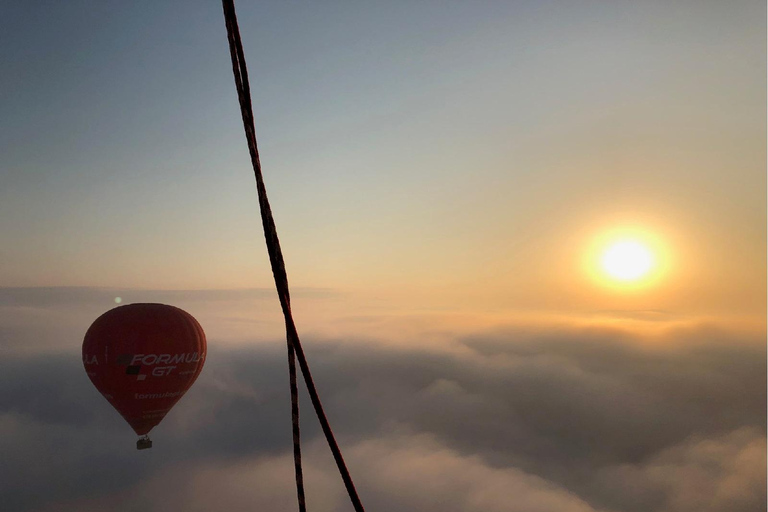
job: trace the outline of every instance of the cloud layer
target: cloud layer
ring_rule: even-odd
[[[763,342],[712,329],[677,331],[652,339],[611,329],[560,328],[498,330],[447,341],[444,345],[414,343],[410,346],[358,339],[304,340],[315,379],[367,510],[471,512],[477,510],[513,512],[644,512],[748,512],[766,509],[766,351]],[[0,362],[0,492],[6,512],[186,509],[190,511],[295,510],[290,441],[290,417],[284,340],[237,349],[210,339],[208,360],[199,381],[153,433],[154,449],[137,453],[132,432],[93,388],[82,369],[78,351],[68,345],[46,355],[11,351]],[[306,479],[310,511],[346,510],[350,507],[306,397],[302,395]],[[44,308],[34,309],[54,326],[58,317]],[[25,333],[23,321],[14,329]]]

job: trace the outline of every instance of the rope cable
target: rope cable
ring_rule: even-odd
[[[300,448],[299,413],[295,363],[297,359],[305,382],[310,399],[355,511],[365,512],[324,411],[305,356],[292,315],[290,304],[290,295],[284,261],[263,178],[257,145],[247,69],[233,0],[222,0],[233,70],[246,138],[256,181],[263,229],[273,275],[285,321],[291,386],[293,441],[297,492],[300,512],[305,512],[305,503]]]

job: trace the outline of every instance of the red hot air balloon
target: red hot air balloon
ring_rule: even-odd
[[[138,303],[117,307],[105,313],[95,320],[85,335],[82,351],[85,370],[95,387],[123,417],[141,438],[137,443],[137,449],[150,448],[152,444],[147,435],[163,418],[192,385],[202,370],[206,354],[206,338],[201,326],[191,315],[180,309],[169,305]]]

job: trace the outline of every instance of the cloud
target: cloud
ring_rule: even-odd
[[[745,512],[765,509],[765,494],[766,440],[765,433],[755,428],[742,428],[720,436],[709,438],[695,436],[679,444],[660,452],[641,464],[633,465],[626,464],[603,469],[596,480],[606,489],[613,490],[611,500],[617,504],[633,502],[636,510],[657,510],[661,512],[711,512],[720,511]]]
[[[52,306],[78,304],[114,304],[115,297],[120,297],[126,301],[143,302],[160,302],[169,303],[181,301],[188,302],[200,302],[268,299],[273,301],[276,297],[276,292],[271,288],[214,289],[186,290],[162,290],[126,288],[80,287],[0,287],[0,306],[30,307],[41,308]],[[291,290],[293,296],[318,298],[339,296],[339,292],[329,288],[317,288],[299,287]]]
[[[514,467],[492,467],[477,455],[461,455],[436,441],[432,436],[424,434],[415,435],[401,434],[395,436],[370,440],[360,443],[351,450],[352,458],[363,469],[362,474],[366,484],[365,488],[381,510],[405,510],[459,512],[483,510],[491,512],[513,511],[528,512],[594,512],[595,509],[568,491],[540,477],[526,473]]]
[[[429,435],[400,433],[387,438],[370,440],[347,447],[347,459],[361,469],[356,476],[357,484],[372,510],[412,510],[422,512],[520,511],[531,512],[596,512],[577,497],[545,480],[513,468],[491,468],[476,457],[461,456],[438,443]],[[296,507],[292,460],[288,454],[230,461],[219,461],[193,465],[173,463],[146,479],[114,494],[77,498],[60,502],[49,508],[56,511],[125,510],[166,510],[174,508],[191,512],[269,510],[292,510]],[[304,467],[307,484],[307,498],[311,511],[328,512],[348,508],[348,499],[323,444],[316,441],[305,447]]]
[[[737,512],[765,509],[766,351],[764,343],[737,334],[705,328],[672,331],[654,337],[618,330],[561,326],[557,328],[512,328],[451,339],[442,345],[396,344],[368,339],[303,340],[327,412],[368,510],[416,511],[586,511]],[[207,362],[199,381],[153,433],[154,449],[137,453],[132,432],[94,389],[83,372],[77,347],[48,354],[12,352],[0,360],[0,459],[5,477],[0,482],[5,511],[167,510],[172,503],[186,510],[295,510],[291,455],[290,413],[284,341],[276,337],[271,344],[259,343],[237,348],[211,340]],[[346,497],[306,397],[302,390],[302,431],[305,444],[306,479],[313,510],[343,510]]]
[[[97,317],[118,305],[117,298],[124,304],[139,302],[152,302],[173,304],[189,312],[201,322],[209,339],[230,342],[253,342],[256,333],[259,341],[272,341],[284,336],[280,310],[276,300],[276,292],[270,288],[194,290],[166,290],[84,287],[0,287],[0,351],[8,353],[39,354],[66,351],[79,350],[85,333],[90,325]],[[328,288],[296,288],[291,294],[297,301],[315,305],[336,300],[343,294]]]

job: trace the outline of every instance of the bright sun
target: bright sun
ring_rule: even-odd
[[[638,292],[654,288],[668,279],[672,267],[671,254],[667,243],[668,237],[664,236],[655,229],[630,225],[625,225],[607,229],[594,236],[585,247],[582,260],[585,273],[595,283],[614,292]]]
[[[627,282],[637,281],[647,275],[654,265],[654,257],[651,251],[643,244],[635,240],[622,240],[611,244],[605,251],[602,256],[601,262],[603,270],[611,277],[616,280]]]

